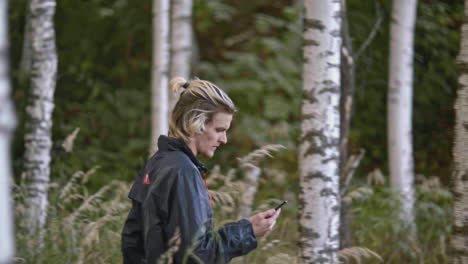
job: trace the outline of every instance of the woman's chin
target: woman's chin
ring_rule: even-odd
[[[210,158],[212,158],[214,155],[214,151],[213,151],[209,153],[208,153],[207,157]]]
[[[211,151],[203,152],[202,155],[207,158],[212,158],[214,156],[214,152],[216,151],[213,150]]]

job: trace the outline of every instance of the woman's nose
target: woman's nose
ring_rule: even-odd
[[[227,136],[224,132],[220,139],[220,141],[222,144],[226,144],[227,142]]]

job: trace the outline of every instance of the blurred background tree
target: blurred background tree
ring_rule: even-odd
[[[152,55],[151,82],[152,91],[151,96],[151,121],[152,123],[149,150],[150,155],[153,155],[157,149],[157,141],[160,135],[167,135],[169,130],[169,118],[170,100],[169,93],[170,63],[170,31],[171,27],[170,20],[170,6],[171,1],[167,0],[153,0],[153,15],[152,24],[153,33],[152,44],[153,48]]]
[[[455,264],[468,262],[468,246],[466,242],[468,241],[468,208],[468,152],[467,148],[468,144],[468,88],[467,84],[468,62],[468,30],[467,21],[465,20],[462,25],[460,51],[457,59],[459,72],[457,96],[455,107],[456,114],[455,135],[453,150],[453,154],[454,162],[452,186],[453,200],[453,226],[452,237],[450,242],[451,252],[451,262]],[[468,1],[465,1],[464,15],[468,14]]]
[[[27,185],[27,192],[25,202],[26,208],[24,218],[28,220],[29,233],[33,237],[39,236],[39,244],[30,248],[39,251],[43,248],[42,239],[45,235],[44,228],[47,217],[48,197],[51,169],[51,152],[53,140],[51,136],[54,105],[54,94],[56,86],[57,68],[58,59],[56,47],[54,17],[56,4],[55,0],[41,1],[31,0],[27,9],[25,31],[25,38],[31,43],[24,46],[23,52],[27,50],[30,56],[29,72],[25,69],[29,77],[30,90],[27,101],[25,126],[23,166],[21,176]]]
[[[9,49],[8,16],[8,1],[2,1],[0,4],[0,54],[2,54],[0,57],[0,103],[1,107],[0,116],[0,166],[2,170],[0,177],[0,237],[2,237],[2,242],[0,245],[0,263],[13,263],[15,255],[14,212],[14,208],[11,197],[11,183],[13,176],[11,158],[11,148],[13,136],[17,122],[14,106],[12,99],[12,91],[10,75]]]
[[[392,5],[389,63],[389,70],[387,100],[387,144],[389,160],[389,170],[390,180],[392,187],[399,195],[401,207],[400,214],[400,218],[411,227],[410,233],[415,233],[416,229],[414,222],[414,204],[415,196],[414,177],[413,138],[412,123],[413,101],[413,75],[415,22],[417,18],[416,8],[418,1],[394,0]]]

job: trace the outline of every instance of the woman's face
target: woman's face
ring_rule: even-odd
[[[205,125],[205,131],[200,134],[193,135],[189,146],[192,150],[196,157],[201,154],[209,158],[213,157],[214,153],[219,146],[227,143],[227,131],[230,127],[233,115],[225,112],[217,112],[213,117],[212,121]]]

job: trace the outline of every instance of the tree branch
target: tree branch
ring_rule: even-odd
[[[359,165],[363,157],[364,157],[365,151],[364,149],[360,149],[358,154],[351,155],[347,162],[347,163],[343,171],[342,178],[342,179],[345,178],[344,182],[342,182],[341,196],[345,195],[349,187],[349,185],[353,176],[355,171]]]
[[[381,25],[383,21],[383,18],[382,9],[378,1],[375,2],[377,17],[377,19],[368,37],[360,47],[354,57],[355,62],[363,53],[374,39],[378,30],[379,30]]]

